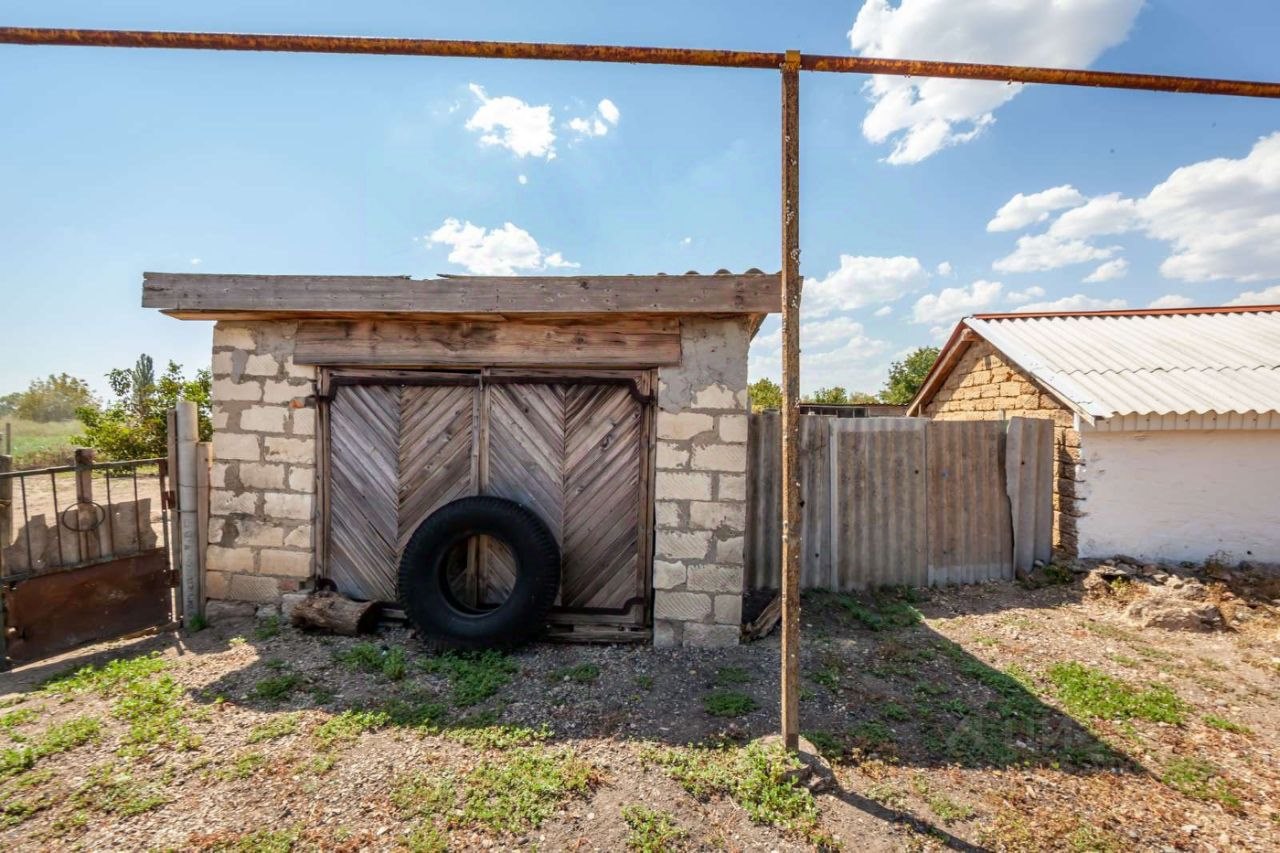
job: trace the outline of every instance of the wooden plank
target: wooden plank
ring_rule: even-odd
[[[832,575],[831,548],[830,480],[829,429],[826,417],[807,415],[800,418],[799,472],[801,493],[803,497],[800,521],[801,563],[801,584],[803,588],[830,588],[829,583]]]
[[[294,361],[300,364],[362,366],[398,368],[444,366],[535,366],[561,363],[607,366],[655,366],[679,364],[681,355],[679,320],[665,319],[603,323],[579,320],[554,323],[513,322],[450,322],[435,324],[368,321],[305,321],[298,326]]]
[[[1009,420],[1006,441],[1006,489],[1009,496],[1013,538],[1013,558],[1015,570],[1030,571],[1037,560],[1049,561],[1052,546],[1053,444],[1053,421],[1047,418],[1014,417]]]
[[[949,583],[972,583],[1013,577],[1012,533],[1004,465],[1004,423],[999,421],[929,421],[927,427],[929,585]]]
[[[631,313],[648,314],[768,313],[780,311],[780,275],[580,276],[472,277],[415,280],[407,277],[224,275],[148,272],[144,274],[142,306],[190,318],[211,318],[234,313],[272,312],[282,315],[370,314],[536,314]]]

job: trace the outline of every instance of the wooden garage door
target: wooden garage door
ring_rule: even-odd
[[[490,494],[514,500],[536,512],[554,533],[563,553],[560,615],[587,615],[601,622],[643,624],[647,588],[646,405],[626,383],[539,381],[468,386],[341,384],[331,394],[329,424],[328,575],[343,593],[361,598],[394,601],[399,554],[419,523],[441,505],[468,494]],[[481,601],[501,601],[514,579],[514,565],[505,547],[483,540],[468,558],[469,587]]]

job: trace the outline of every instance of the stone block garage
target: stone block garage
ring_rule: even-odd
[[[1123,554],[1154,560],[1207,560],[1280,562],[1280,306],[1256,306],[978,315],[959,322],[908,412],[938,419],[1005,419],[1012,416],[1047,417],[1055,422],[1054,546],[1064,556],[1105,557]]]
[[[209,598],[272,602],[285,592],[327,582],[353,598],[394,602],[400,552],[422,519],[455,498],[482,494],[508,498],[534,511],[557,538],[562,554],[560,595],[550,619],[557,630],[586,636],[653,640],[660,645],[723,645],[738,641],[744,581],[748,345],[765,314],[780,310],[780,277],[752,272],[744,275],[474,278],[333,277],[146,274],[142,304],[181,319],[213,320],[214,447],[206,585]],[[500,543],[479,540],[456,569],[462,589],[480,603],[503,597],[513,578],[512,560]]]

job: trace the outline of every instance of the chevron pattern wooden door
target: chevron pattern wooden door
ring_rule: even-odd
[[[647,523],[645,408],[626,385],[543,381],[477,386],[340,385],[331,396],[329,422],[330,461],[328,575],[345,595],[394,602],[399,554],[418,525],[440,506],[469,494],[489,494],[515,500],[539,514],[563,549],[560,613],[611,611],[623,621],[644,619],[642,603],[647,590],[645,532]],[[506,546],[482,539],[467,558],[464,589],[479,602],[496,603],[504,599],[514,582],[515,564]]]

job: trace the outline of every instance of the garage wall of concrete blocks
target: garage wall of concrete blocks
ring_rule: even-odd
[[[1051,394],[986,341],[980,340],[970,345],[937,393],[924,409],[924,415],[940,420],[1002,420],[1015,416],[1048,418],[1054,421],[1054,456],[1053,539],[1055,552],[1067,558],[1078,554],[1078,520],[1083,510],[1080,486],[1084,480],[1084,466],[1081,456],[1079,434],[1074,425],[1074,415]]]
[[[283,593],[299,589],[312,575],[316,447],[315,402],[296,409],[288,404],[315,394],[316,368],[296,365],[292,361],[296,323],[265,321],[242,323],[218,322],[213,333],[213,390],[214,459],[211,483],[207,586],[209,598],[274,602]]]
[[[750,320],[682,319],[682,363],[677,367],[660,369],[656,438],[654,588],[654,643],[660,646],[732,646],[739,641],[744,583],[744,545],[746,512],[747,352],[751,335]]]

